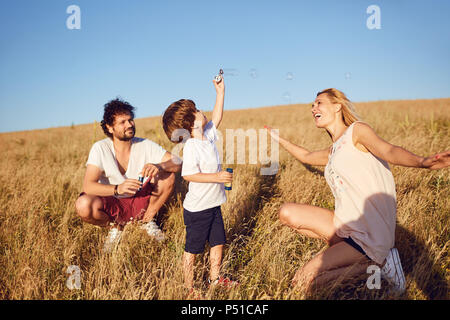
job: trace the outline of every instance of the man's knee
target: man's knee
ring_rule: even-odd
[[[164,194],[170,193],[173,191],[175,182],[175,173],[165,172],[163,174],[159,175],[159,177],[152,182],[153,187],[152,194],[154,196],[158,197]]]
[[[81,217],[85,216],[88,210],[89,206],[88,202],[90,201],[84,196],[79,196],[81,197],[78,197],[75,203],[75,206],[77,214]]]
[[[95,199],[92,198],[87,195],[83,195],[78,198],[75,203],[76,211],[79,216],[84,220],[89,219],[92,217],[93,213],[93,208]]]
[[[170,192],[172,191],[175,183],[175,174],[173,173],[167,173],[162,180],[161,179],[159,185],[160,183],[162,190],[160,191]]]
[[[169,188],[173,188],[173,187],[175,183],[175,173],[172,173],[172,172],[168,175],[167,180],[167,184]]]

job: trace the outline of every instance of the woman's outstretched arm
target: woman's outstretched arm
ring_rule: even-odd
[[[328,161],[328,157],[330,149],[329,146],[327,149],[316,151],[309,151],[302,147],[296,145],[285,139],[281,137],[274,131],[270,127],[264,126],[266,130],[267,130],[274,140],[278,142],[282,146],[299,161],[306,164],[313,165],[325,166]]]
[[[354,125],[353,134],[353,140],[355,144],[361,144],[374,155],[392,164],[401,166],[421,168],[438,169],[448,167],[450,164],[450,150],[442,152],[426,157],[419,156],[399,146],[393,145],[379,137],[371,127],[367,124],[359,122]]]

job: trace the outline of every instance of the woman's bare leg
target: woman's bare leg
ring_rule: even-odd
[[[297,272],[292,283],[295,286],[301,286],[308,290],[314,285],[320,286],[331,281],[335,280],[339,277],[345,275],[346,278],[351,278],[361,274],[366,271],[368,266],[375,263],[344,241],[342,241],[333,245],[317,255],[300,269]]]
[[[309,237],[321,239],[331,245],[340,241],[343,240],[335,235],[336,231],[333,222],[334,212],[330,210],[311,205],[291,203],[286,203],[280,208],[279,217],[281,222],[298,232]]]
[[[321,239],[328,243],[330,247],[319,253],[310,261],[297,271],[292,282],[293,286],[301,286],[308,290],[314,285],[320,286],[338,278],[343,275],[347,278],[353,277],[366,271],[369,264],[373,263],[357,250],[345,242],[340,237],[336,235],[336,229],[333,222],[334,212],[330,210],[314,206],[303,204],[287,203],[282,206],[280,210],[279,217],[281,222],[301,234],[314,238]]]

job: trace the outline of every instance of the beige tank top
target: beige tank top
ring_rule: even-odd
[[[351,237],[366,253],[372,260],[378,263],[383,263],[390,249],[394,247],[396,219],[396,196],[395,183],[387,162],[378,158],[369,152],[364,152],[356,148],[352,141],[354,122],[349,126],[341,137],[333,144],[325,170],[325,178],[332,191],[335,198],[335,204],[334,225],[337,229],[336,234],[342,238]]]

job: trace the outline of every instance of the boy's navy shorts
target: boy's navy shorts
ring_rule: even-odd
[[[198,254],[203,253],[205,246],[207,240],[211,248],[217,245],[222,245],[226,243],[226,239],[224,225],[220,206],[212,208],[196,212],[191,212],[185,209],[183,212],[184,222],[186,226],[186,234],[185,251],[194,254]]]

